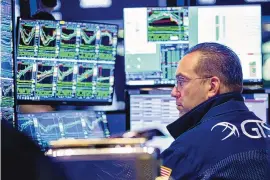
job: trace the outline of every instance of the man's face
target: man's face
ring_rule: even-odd
[[[176,79],[178,79],[178,83],[177,84],[173,89],[171,93],[172,96],[176,98],[176,102],[177,108],[179,111],[180,116],[186,113],[195,107],[208,99],[208,92],[209,84],[206,83],[208,82],[203,83],[203,79],[194,72],[196,65],[199,62],[200,54],[199,52],[194,52],[192,53],[187,55],[183,57],[181,61],[179,62],[178,67],[176,71]]]

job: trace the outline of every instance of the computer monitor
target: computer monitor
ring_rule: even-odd
[[[176,102],[174,98],[170,96],[170,91],[166,91],[161,94],[130,94],[129,97],[130,104],[129,111],[129,118],[127,122],[131,123],[130,124],[130,130],[132,131],[148,129],[152,129],[153,128],[158,129],[163,132],[167,136],[163,137],[159,137],[155,138],[147,144],[151,146],[158,147],[162,151],[169,147],[169,146],[173,141],[173,139],[166,128],[166,126],[179,118],[179,113],[176,107]]]
[[[243,98],[244,96],[246,106],[248,107],[250,111],[254,112],[256,116],[257,116],[261,119],[266,123],[269,123],[269,98],[267,93],[254,93],[252,94],[243,94]]]
[[[240,58],[243,70],[244,83],[257,83],[262,81],[262,66],[261,43],[261,9],[260,5],[240,5],[238,6],[202,6],[182,7],[128,8],[124,8],[125,61],[126,83],[129,86],[151,86],[156,85],[160,86],[164,85],[166,86],[175,84],[175,72],[179,61],[184,55],[189,48],[199,43],[206,42],[217,42],[228,46],[234,50]]]
[[[3,0],[0,2],[1,10],[1,18],[0,22],[1,26],[0,35],[1,40],[0,51],[1,56],[0,63],[0,92],[1,90],[0,99],[0,115],[1,120],[5,120],[12,124],[14,123],[14,91],[13,68],[13,12],[13,7],[12,3],[14,3],[10,0]]]
[[[60,111],[58,112],[35,113],[31,114],[23,114],[19,113],[17,116],[18,122],[18,126],[19,130],[23,132],[34,140],[38,144],[44,149],[48,148],[48,143],[51,141],[57,140],[65,138],[82,139],[101,138],[110,137],[110,132],[108,126],[107,119],[105,113],[101,112],[81,111]]]
[[[16,82],[18,102],[28,102],[47,103],[69,104],[80,103],[93,105],[94,104],[111,104],[114,87],[114,70],[116,57],[117,35],[118,29],[117,25],[96,23],[38,20],[26,20],[20,19],[18,26],[18,49],[16,63]]]

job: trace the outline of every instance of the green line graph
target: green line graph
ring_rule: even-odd
[[[40,71],[38,71],[37,76],[37,82],[41,82],[43,80],[48,77],[53,76],[54,69],[52,66],[50,70]]]
[[[80,75],[78,75],[77,82],[81,82],[86,79],[87,79],[92,76],[93,76],[93,70],[91,69],[89,69],[85,71]]]
[[[56,37],[56,30],[57,29],[53,28],[42,27],[40,31],[40,39],[42,43],[41,45],[43,44],[45,46],[49,46],[49,44],[53,41],[55,41]],[[56,44],[52,45],[55,46],[55,45]]]
[[[30,64],[29,63],[27,67],[26,65],[26,68],[22,70],[18,71],[17,77],[18,79],[21,78],[22,75],[26,74],[26,72],[31,71],[33,67],[34,66]]]
[[[58,69],[58,81],[63,81],[65,77],[66,77],[73,73],[73,67],[66,67],[69,69],[65,71],[61,71],[59,67]]]
[[[22,41],[24,41],[19,43],[22,45],[27,45],[29,46],[35,36],[35,27],[31,26],[28,26],[24,25],[26,26],[21,25],[20,28],[20,35]]]

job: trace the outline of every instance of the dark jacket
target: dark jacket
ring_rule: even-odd
[[[46,157],[36,144],[32,141],[26,136],[12,127],[5,121],[1,119],[1,179],[4,180],[20,180],[18,179],[25,180],[67,180],[66,176],[58,166],[52,162],[50,158]]]
[[[270,128],[265,125],[254,113],[248,110],[240,93],[227,93],[215,97],[201,104],[190,111],[171,124],[166,127],[175,139],[171,146],[162,153],[163,163],[164,166],[172,169],[171,176],[174,179],[225,179],[248,180],[270,180]]]
[[[55,20],[54,16],[50,13],[45,11],[39,11],[31,17],[33,18],[31,19],[44,20]]]

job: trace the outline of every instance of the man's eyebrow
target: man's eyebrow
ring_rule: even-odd
[[[177,73],[175,77],[177,78],[180,77],[185,77],[185,75],[183,75],[183,74],[179,72],[180,73]]]

